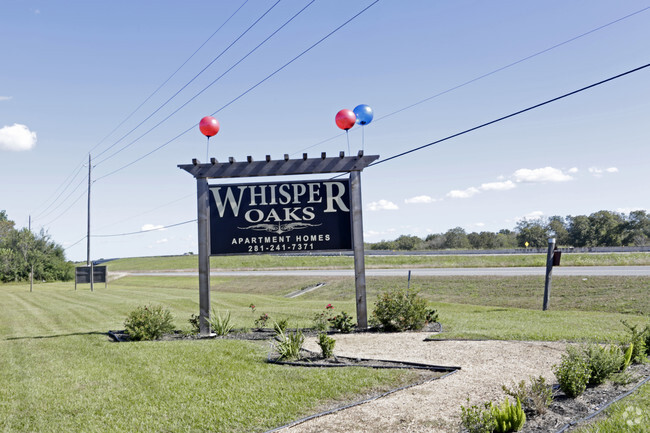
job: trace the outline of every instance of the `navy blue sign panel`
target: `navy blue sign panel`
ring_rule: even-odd
[[[234,254],[303,252],[329,250],[352,250],[350,199],[350,185],[348,179],[339,180],[211,185],[209,194],[211,255]]]

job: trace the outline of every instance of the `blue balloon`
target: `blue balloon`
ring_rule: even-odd
[[[366,125],[372,122],[373,116],[373,111],[371,107],[365,104],[361,104],[354,108],[353,112],[354,112],[357,118],[357,124],[362,125]]]

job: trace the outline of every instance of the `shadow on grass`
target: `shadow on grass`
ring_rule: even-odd
[[[19,340],[42,339],[47,339],[65,337],[73,336],[94,335],[101,335],[108,336],[108,333],[102,332],[93,331],[91,332],[86,332],[72,333],[62,334],[43,336],[39,336],[17,337],[9,337],[4,340],[6,341]]]

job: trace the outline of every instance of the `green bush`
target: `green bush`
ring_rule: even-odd
[[[162,306],[150,306],[142,306],[137,308],[128,315],[124,323],[125,327],[130,339],[134,341],[149,340],[155,340],[160,338],[164,334],[174,331],[173,318],[169,310],[164,309]]]
[[[348,315],[344,310],[341,313],[329,319],[329,324],[330,322],[331,327],[343,333],[348,333],[352,332],[355,326],[352,317]]]
[[[192,314],[190,318],[189,320],[188,318],[188,323],[190,323],[191,329],[190,333],[193,334],[199,334],[200,330],[200,316],[198,315]]]
[[[372,314],[372,321],[380,325],[382,329],[389,332],[393,331],[418,330],[422,329],[426,323],[429,312],[426,301],[420,297],[417,291],[402,289],[393,289],[382,292],[379,296]]]
[[[461,425],[466,429],[468,433],[492,433],[496,427],[496,421],[492,409],[492,404],[488,402],[483,404],[483,408],[476,405],[465,407],[461,405]],[[469,398],[468,400],[468,406],[469,404]]]
[[[494,431],[497,433],[507,433],[519,431],[525,422],[526,416],[522,408],[520,400],[518,398],[516,406],[511,405],[507,397],[500,407],[492,406],[492,411],[496,424]]]
[[[633,349],[632,348],[631,363],[641,363],[646,362],[648,358],[646,340],[646,333],[649,331],[647,326],[643,331],[639,329],[639,325],[631,325],[624,320],[622,322],[628,332],[628,336],[624,342],[624,346],[629,347],[628,345],[632,345]]]
[[[323,357],[327,359],[333,356],[333,352],[336,341],[334,338],[328,336],[324,333],[320,333],[318,336],[318,344],[321,349]]]
[[[537,378],[531,378],[528,385],[522,380],[519,384],[512,388],[502,386],[503,391],[508,395],[521,402],[524,409],[534,414],[545,414],[553,399],[553,394],[552,387],[547,384],[543,375]]]
[[[228,334],[232,330],[234,326],[231,321],[231,314],[228,310],[226,315],[222,317],[220,314],[216,313],[213,308],[212,313],[208,319],[210,326],[212,331],[219,336],[224,336]]]
[[[278,333],[275,337],[276,341],[275,347],[279,355],[279,359],[284,360],[294,360],[299,358],[301,349],[304,342],[304,336],[301,330],[298,330],[291,334],[286,334],[283,332]]]
[[[590,377],[588,383],[590,385],[598,385],[603,383],[611,377],[615,373],[621,370],[624,360],[623,353],[618,346],[614,346],[604,347],[596,344],[592,344],[584,347],[584,355],[590,370]]]
[[[583,393],[586,388],[590,375],[590,369],[588,364],[580,352],[574,347],[571,346],[567,348],[567,354],[562,355],[561,364],[554,367],[554,373],[559,383],[560,389],[569,397],[574,398]]]
[[[287,318],[283,318],[285,319],[281,319],[276,322],[274,322],[274,324],[273,328],[276,335],[282,333],[286,332],[289,323]]]
[[[633,354],[634,352],[634,344],[630,343],[628,347],[626,349],[624,355],[624,359],[623,364],[621,370],[624,371],[628,368],[631,363]]]

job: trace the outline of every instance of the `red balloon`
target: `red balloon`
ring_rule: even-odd
[[[347,131],[355,125],[357,119],[355,114],[352,110],[346,109],[341,109],[336,115],[335,119],[336,123],[339,128]]]
[[[201,133],[208,137],[211,137],[215,135],[219,132],[220,128],[219,122],[216,118],[209,116],[205,116],[207,117],[202,118],[200,122],[199,126]]]

